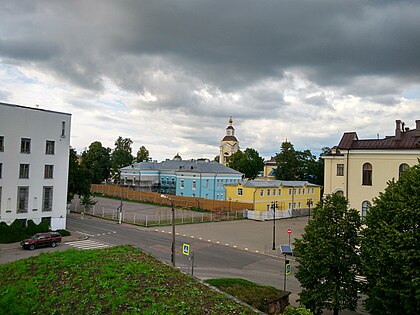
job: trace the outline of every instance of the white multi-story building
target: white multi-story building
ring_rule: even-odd
[[[16,219],[21,220],[24,225],[29,219],[38,224],[43,220],[49,222],[51,230],[66,229],[66,213],[70,134],[71,115],[69,114],[10,104],[0,103],[0,222],[13,223]]]

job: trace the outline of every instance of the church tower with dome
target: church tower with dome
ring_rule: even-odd
[[[226,134],[222,140],[221,139],[220,150],[220,154],[219,163],[226,165],[229,157],[235,153],[238,152],[239,148],[239,142],[235,136],[235,134],[234,136],[235,130],[233,126],[232,127],[233,122],[232,117],[231,115],[229,121],[229,125],[226,129]]]

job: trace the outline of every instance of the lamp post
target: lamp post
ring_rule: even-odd
[[[272,203],[271,201],[271,207],[273,211],[273,241],[272,250],[274,250],[276,249],[275,242],[275,230],[276,214],[276,208],[278,207],[277,205],[277,201],[273,201]]]
[[[310,214],[311,216],[310,208],[312,203],[312,199],[310,197],[308,200],[307,198],[308,212],[309,212],[308,215],[308,222],[310,219]]]
[[[171,204],[172,214],[172,236],[171,255],[171,262],[174,268],[175,266],[175,210],[173,200],[167,196],[163,194],[162,193],[161,197],[169,200]]]

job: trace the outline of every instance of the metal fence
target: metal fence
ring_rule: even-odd
[[[242,219],[246,218],[246,210],[242,211],[212,212],[198,212],[175,208],[175,224],[183,224],[224,221]],[[129,223],[147,227],[170,225],[172,224],[172,216],[171,209],[166,207],[156,208],[155,214],[142,214],[140,213],[123,211],[121,214],[121,221],[125,223]],[[88,209],[78,203],[73,203],[70,208],[70,212],[80,213],[82,217],[85,214],[110,220],[119,221],[120,212],[118,208],[97,207],[96,205]]]

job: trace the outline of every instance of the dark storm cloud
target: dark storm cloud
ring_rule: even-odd
[[[32,62],[37,66],[86,89],[101,91],[104,87],[104,78],[108,78],[124,89],[144,95],[149,94],[157,98],[157,102],[139,103],[144,108],[183,108],[203,114],[211,108],[227,106],[221,99],[207,107],[193,92],[207,83],[225,93],[240,93],[264,80],[283,80],[285,70],[298,69],[318,86],[344,86],[355,95],[364,94],[363,88],[370,89],[355,82],[361,76],[386,77],[390,80],[385,84],[379,83],[375,88],[381,90],[393,85],[396,92],[400,90],[395,81],[403,77],[420,82],[420,62],[420,3],[416,1],[343,1],[329,0],[263,1],[247,0],[225,1],[218,0],[206,1],[194,0],[168,1],[75,1],[67,2],[45,1],[13,1],[0,4],[0,54],[0,59],[13,58],[17,61]],[[270,92],[252,95],[254,101],[244,100],[244,105],[257,112],[257,107],[269,110],[285,104],[281,91],[279,96]]]

